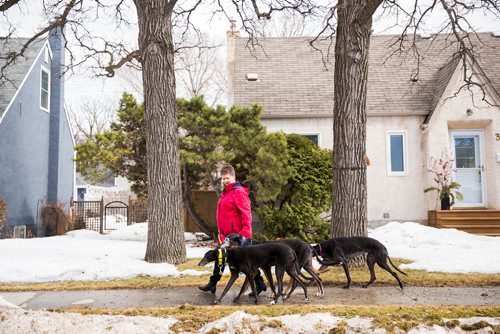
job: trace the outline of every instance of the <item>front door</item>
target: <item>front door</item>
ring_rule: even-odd
[[[454,177],[455,181],[461,185],[459,190],[463,195],[463,200],[456,199],[456,207],[486,207],[485,193],[483,149],[483,135],[482,131],[475,131],[451,131],[451,137],[452,151],[455,162],[456,171]]]

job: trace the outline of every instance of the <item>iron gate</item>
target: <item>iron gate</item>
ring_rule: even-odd
[[[103,219],[102,213],[103,213],[103,200],[99,201],[71,201],[72,213],[72,218],[74,229],[86,229],[93,230],[98,232],[103,233],[102,225]]]
[[[105,206],[104,213],[105,230],[114,230],[125,227],[130,225],[129,213],[129,209],[128,205],[123,202],[119,201],[112,201]]]

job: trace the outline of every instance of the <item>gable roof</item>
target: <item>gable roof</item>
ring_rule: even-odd
[[[312,49],[307,42],[307,38],[265,38],[259,40],[260,45],[251,51],[247,48],[248,38],[238,37],[235,42],[233,89],[233,104],[249,105],[256,102],[264,106],[263,118],[300,117],[326,117],[332,115],[334,90],[333,83],[334,67],[332,47],[329,61],[324,65],[320,53]],[[457,48],[445,34],[426,38],[418,38],[417,45],[421,55],[420,70],[416,74],[417,60],[410,54],[395,54],[390,57],[391,45],[398,36],[388,35],[372,36],[370,44],[367,102],[367,115],[428,115],[436,105],[458,64],[458,60],[452,57]],[[500,93],[500,38],[493,36],[490,32],[477,34],[482,43],[475,44],[475,50],[478,55],[477,62],[486,73],[494,90]],[[249,73],[258,74],[258,81],[248,82],[245,77]],[[328,48],[324,43],[318,47],[324,51]],[[413,77],[418,77],[418,81],[412,82]]]
[[[30,45],[25,51],[23,56],[17,57],[14,63],[8,66],[4,72],[5,79],[0,79],[0,119],[22,83],[40,52],[46,41],[46,39],[39,39],[30,44]],[[22,47],[28,40],[28,38],[0,38],[0,68],[6,64],[6,55],[10,52],[14,51],[19,52]]]

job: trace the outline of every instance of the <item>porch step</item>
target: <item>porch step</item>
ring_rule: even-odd
[[[437,210],[435,211],[429,211],[429,225],[439,228],[453,228],[470,233],[491,236],[500,236],[500,210]]]
[[[436,210],[436,213],[437,217],[445,217],[450,218],[455,217],[459,218],[466,217],[496,217],[496,218],[500,217],[500,210],[480,210],[474,209],[476,210]]]
[[[499,225],[500,223],[500,216],[496,217],[439,217],[442,222],[448,222],[458,224],[477,224],[492,222],[494,225],[497,221]]]

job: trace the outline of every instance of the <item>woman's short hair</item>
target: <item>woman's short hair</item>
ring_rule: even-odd
[[[220,174],[223,175],[227,175],[227,174],[231,175],[235,175],[235,170],[231,165],[227,164],[223,165],[220,171]]]

